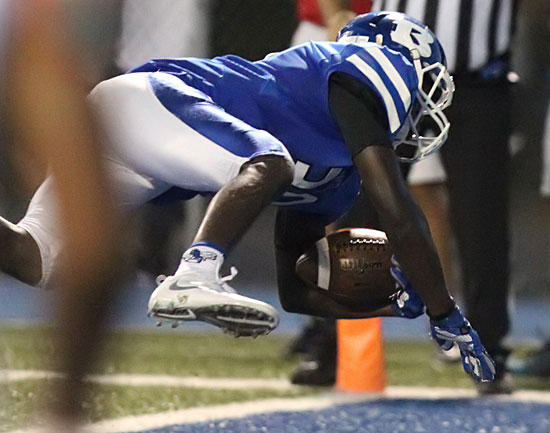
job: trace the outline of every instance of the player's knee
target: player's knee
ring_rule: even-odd
[[[42,271],[40,253],[37,245],[33,238],[23,229],[12,224],[5,220],[0,218],[0,241],[3,246],[0,252],[0,267],[3,271],[25,283],[31,285],[35,285],[40,281]]]
[[[135,96],[139,91],[139,79],[142,77],[130,77],[127,75],[121,75],[102,81],[96,85],[88,95],[87,101],[94,111],[108,113],[117,109],[122,109],[126,106],[136,103]]]
[[[299,305],[292,299],[287,299],[283,297],[280,297],[280,302],[282,307],[284,311],[291,313],[295,313],[300,314],[301,312],[299,311],[300,309]]]
[[[304,291],[300,290],[284,290],[280,288],[279,291],[279,297],[282,308],[287,312],[299,314],[308,314],[307,304],[307,300],[305,296],[303,296]]]
[[[111,88],[113,87],[111,80],[106,80],[97,84],[92,90],[89,94],[87,98],[88,102],[94,105],[101,105],[102,101],[109,96],[111,92]]]
[[[267,183],[276,191],[285,191],[292,183],[294,175],[294,164],[290,157],[283,155],[265,155],[252,159],[248,165],[251,169],[255,171],[255,175],[263,179]]]
[[[281,156],[282,157],[277,157],[270,161],[270,176],[279,184],[282,189],[288,188],[292,183],[294,176],[294,171],[295,167],[293,161],[289,158]]]

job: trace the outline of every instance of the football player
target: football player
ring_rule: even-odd
[[[434,338],[446,349],[456,341],[462,350],[464,369],[478,381],[493,379],[494,367],[481,342],[448,293],[441,268],[424,216],[409,194],[398,161],[412,162],[423,158],[443,145],[450,126],[442,110],[451,103],[454,86],[446,69],[444,52],[435,35],[423,24],[401,13],[378,12],[359,16],[342,29],[337,42],[309,42],[254,62],[230,55],[211,59],[184,58],[151,60],[123,75],[101,83],[90,93],[90,101],[113,145],[106,155],[119,204],[127,211],[164,194],[185,199],[201,192],[215,194],[193,242],[174,274],[160,281],[149,300],[149,313],[158,319],[174,322],[198,319],[213,324],[232,334],[254,336],[270,332],[278,323],[277,311],[265,303],[239,295],[226,283],[232,277],[219,276],[224,257],[264,207],[271,203],[279,206],[275,231],[276,258],[280,300],[286,311],[339,318],[359,318],[387,314],[413,318],[423,313],[426,304]],[[294,272],[295,261],[304,250],[325,234],[324,227],[346,212],[355,199],[362,184],[401,263],[392,272],[404,289],[397,302],[383,311],[367,312],[340,304],[320,291],[307,288]],[[39,189],[18,228],[29,234],[41,259],[39,270],[20,265],[15,274],[25,282],[47,286],[55,282],[55,266],[59,249],[50,182],[46,181]],[[432,136],[420,136],[417,128],[420,122],[429,122]]]

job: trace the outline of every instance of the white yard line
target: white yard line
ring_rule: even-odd
[[[396,399],[420,399],[424,400],[437,399],[469,399],[478,397],[485,400],[490,399],[501,401],[516,402],[532,402],[544,404],[550,404],[550,392],[540,391],[519,390],[510,395],[500,395],[479,397],[477,393],[474,389],[423,387],[393,387],[389,386],[385,392],[383,398]]]
[[[291,384],[287,379],[230,378],[225,378],[145,374],[105,374],[101,375],[91,375],[86,379],[91,382],[109,385],[145,387],[183,387],[209,389],[252,389],[291,390],[301,388]],[[424,387],[390,387],[381,396],[385,398],[415,398],[430,399],[453,398],[472,398],[477,396],[476,390],[468,389]],[[32,380],[42,380],[62,377],[61,375],[52,371],[32,370],[0,370],[0,383],[5,383]],[[542,403],[550,403],[550,392],[536,391],[516,391],[510,396],[503,395],[496,397],[502,400],[521,401],[534,401]]]
[[[268,399],[221,405],[186,409],[155,414],[126,417],[118,419],[102,421],[86,427],[88,433],[105,433],[136,432],[181,424],[187,424],[224,419],[236,419],[263,413],[314,410],[321,410],[335,405],[380,399],[420,399],[425,400],[448,399],[469,399],[478,397],[475,390],[465,389],[421,387],[389,387],[382,393],[352,393],[330,392],[308,397]],[[289,389],[293,387],[287,381],[276,379],[251,379],[182,377],[163,375],[99,375],[88,377],[91,381],[106,384],[113,384],[129,386],[173,386],[230,389],[262,388],[269,389]],[[530,402],[550,404],[550,392],[532,391],[518,391],[508,396],[483,397],[484,400],[491,399],[510,402]],[[0,377],[7,381],[49,378],[59,376],[54,373],[44,371],[0,370]],[[11,431],[10,433],[37,433],[42,431],[34,429]]]
[[[91,375],[86,379],[91,382],[110,385],[131,386],[181,387],[212,389],[254,389],[289,390],[299,388],[289,383],[288,379],[268,379],[246,378],[218,378],[192,377],[165,375],[123,374],[106,374],[102,375]],[[16,382],[30,380],[40,380],[58,378],[62,376],[57,373],[49,371],[31,370],[0,370],[0,383]]]

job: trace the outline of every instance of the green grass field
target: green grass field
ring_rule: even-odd
[[[255,339],[238,339],[216,334],[188,334],[179,330],[158,332],[117,332],[110,336],[94,373],[103,374],[157,374],[214,378],[287,378],[297,361],[284,359],[280,355],[289,338],[273,336]],[[85,408],[90,421],[201,406],[273,397],[289,397],[317,393],[318,389],[305,387],[282,390],[264,389],[227,390],[157,386],[122,386],[90,384]],[[472,381],[463,373],[460,364],[444,364],[436,360],[431,342],[392,342],[385,343],[386,372],[388,385],[442,386],[472,388]],[[51,361],[54,349],[47,328],[0,328],[0,368],[23,370],[52,370]],[[12,383],[0,383],[3,388],[0,403],[0,432],[18,428],[28,423],[32,413],[51,397],[47,393],[47,380],[26,380]],[[550,380],[517,380],[519,388],[550,390]]]

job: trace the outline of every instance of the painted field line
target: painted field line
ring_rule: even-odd
[[[225,378],[145,374],[106,374],[102,375],[91,375],[87,377],[88,382],[110,385],[144,387],[182,387],[212,389],[228,389],[232,390],[247,389],[294,390],[302,388],[291,384],[287,379],[230,378]],[[375,395],[381,398],[411,398],[434,399],[457,398],[474,398],[478,396],[474,389],[467,389],[435,387],[387,387],[384,393]],[[0,370],[0,383],[61,378],[60,374],[51,371],[31,370]],[[538,391],[519,390],[510,395],[502,395],[493,397],[501,400],[520,401],[531,401],[543,403],[550,403],[550,392]]]
[[[137,432],[182,424],[190,424],[229,418],[236,419],[263,413],[294,411],[319,410],[331,407],[335,405],[358,402],[373,398],[372,396],[332,393],[327,393],[316,396],[299,398],[284,398],[268,399],[204,407],[186,409],[155,414],[126,417],[114,420],[107,420],[84,426],[87,433],[104,433]],[[40,429],[30,429],[12,431],[7,433],[44,433]]]
[[[242,389],[261,389],[280,390],[284,391],[299,388],[293,385],[286,379],[231,378],[219,378],[191,377],[168,375],[122,374],[105,374],[103,375],[88,375],[87,381],[100,384],[126,386],[184,387],[210,389],[227,389],[231,390]],[[0,370],[0,383],[6,383],[30,380],[40,380],[58,378],[63,377],[59,374],[51,371],[29,370]]]
[[[388,387],[385,392],[380,394],[348,393],[330,392],[308,397],[268,399],[205,407],[193,408],[148,415],[133,416],[112,420],[103,421],[86,426],[86,433],[106,433],[137,432],[162,428],[175,425],[188,424],[213,421],[223,419],[238,419],[259,414],[278,412],[291,412],[311,410],[321,410],[338,405],[384,399],[414,399],[419,400],[460,399],[473,399],[514,402],[532,402],[544,404],[550,404],[550,392],[530,391],[518,391],[508,396],[478,397],[474,390],[465,389],[418,387]],[[39,430],[31,429],[8,432],[12,433],[43,433]]]
[[[435,387],[402,387],[396,386],[394,387],[388,387],[382,398],[395,399],[420,399],[424,400],[453,399],[467,399],[478,398],[484,400],[490,399],[496,401],[519,402],[531,402],[545,404],[550,404],[550,392],[544,391],[518,390],[509,395],[504,395],[486,396],[480,397],[474,389],[451,388]]]

